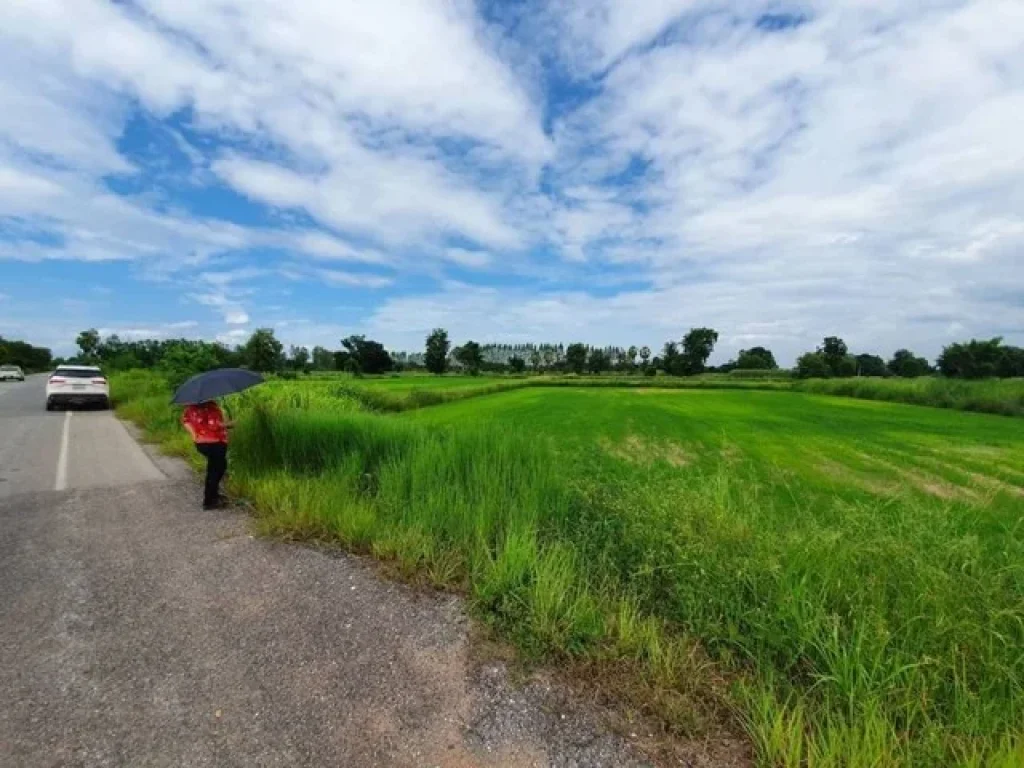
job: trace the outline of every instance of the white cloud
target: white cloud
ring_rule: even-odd
[[[243,343],[249,337],[250,332],[245,329],[236,328],[217,334],[216,340],[224,344],[231,346]]]
[[[249,281],[266,275],[266,270],[252,268],[237,269],[203,273],[199,275],[200,280],[211,286],[210,291],[190,293],[189,298],[198,304],[213,308],[219,312],[224,322],[229,325],[247,325],[250,318],[241,301],[242,297],[248,290],[236,288],[236,283]]]
[[[372,264],[389,264],[394,261],[391,257],[377,250],[370,248],[359,248],[347,242],[325,234],[316,232],[308,232],[295,235],[292,243],[294,248],[308,255],[321,259],[367,263]]]
[[[316,277],[330,285],[375,288],[380,288],[390,285],[393,281],[389,278],[376,275],[348,272],[330,269],[318,269],[314,271]]]
[[[443,257],[445,260],[466,268],[477,269],[485,267],[492,263],[492,258],[490,254],[482,251],[470,250],[463,248],[449,248],[444,252]]]
[[[1024,13],[1016,0],[909,0],[905,3],[809,0],[788,6],[771,0],[530,1],[520,15],[516,42],[482,21],[469,0],[394,0],[283,4],[267,0],[140,0],[134,2],[18,0],[0,6],[0,100],[11,106],[0,118],[0,259],[134,261],[150,276],[206,270],[193,297],[231,326],[250,322],[246,251],[260,248],[266,274],[370,289],[402,284],[411,276],[443,279],[445,263],[482,271],[492,288],[458,288],[387,301],[373,320],[380,330],[399,334],[428,317],[474,333],[637,336],[651,344],[699,322],[720,324],[724,346],[760,337],[796,352],[827,331],[845,334],[867,346],[884,346],[897,336],[932,349],[949,333],[1022,333],[1024,213]],[[260,228],[197,215],[142,151],[127,158],[128,119],[164,120],[162,127],[187,164],[203,171],[190,184],[226,184],[260,205],[237,220],[263,219]],[[327,261],[385,267],[388,275],[323,268]],[[502,272],[532,287],[501,290]],[[782,28],[768,33],[757,20],[768,11]],[[116,194],[122,184],[145,193]]]

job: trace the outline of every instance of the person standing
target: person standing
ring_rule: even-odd
[[[182,423],[191,436],[198,452],[206,458],[207,465],[205,478],[203,508],[208,510],[221,508],[226,505],[226,498],[220,494],[220,484],[227,470],[228,430],[231,424],[226,422],[220,407],[215,401],[210,400],[186,406],[182,418]]]

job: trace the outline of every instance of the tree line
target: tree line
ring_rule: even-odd
[[[193,373],[219,367],[241,367],[288,376],[315,371],[342,371],[357,375],[421,369],[438,375],[451,371],[478,374],[483,372],[599,374],[613,372],[628,374],[687,376],[711,372],[780,370],[772,351],[762,345],[740,350],[736,358],[716,367],[707,364],[720,336],[713,328],[698,327],[690,329],[681,339],[667,341],[657,355],[648,346],[598,347],[578,342],[567,344],[484,344],[471,340],[454,347],[445,328],[436,328],[426,337],[423,352],[389,352],[382,343],[356,334],[340,340],[338,348],[291,346],[286,349],[270,328],[256,329],[244,343],[233,347],[221,343],[187,339],[153,340],[124,340],[113,334],[104,338],[94,329],[81,332],[76,340],[80,352],[72,361],[99,364],[110,370],[159,367],[171,382],[180,382]],[[844,339],[828,335],[816,349],[800,355],[791,374],[804,378],[875,376],[913,377],[936,374],[959,378],[1024,377],[1024,349],[1004,344],[1001,338],[954,343],[946,346],[934,364],[906,349],[899,349],[888,361],[872,353],[851,353]],[[49,351],[0,338],[0,362],[12,362],[30,370],[44,370],[52,364]]]
[[[48,370],[52,366],[53,357],[50,349],[36,346],[24,341],[5,338],[0,335],[0,365],[15,365],[27,372],[39,372]]]

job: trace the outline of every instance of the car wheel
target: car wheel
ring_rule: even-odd
[[[46,411],[51,411],[51,413],[54,409],[54,405],[51,401],[47,400],[46,403],[45,408],[46,406]]]

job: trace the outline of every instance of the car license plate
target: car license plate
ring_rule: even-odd
[[[74,384],[73,386],[73,390],[83,390],[86,388],[84,384]]]

